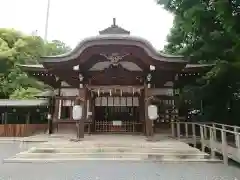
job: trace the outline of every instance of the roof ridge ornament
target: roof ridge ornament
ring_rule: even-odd
[[[116,24],[116,18],[113,18],[113,22],[111,26],[101,31],[99,31],[99,33],[100,35],[105,34],[103,35],[116,34],[125,34],[129,35],[130,33],[131,32],[124,29]]]
[[[113,25],[111,26],[116,27],[117,26],[116,23],[116,18],[113,18]]]
[[[102,53],[99,55],[103,56],[110,61],[113,66],[117,66],[118,65],[120,60],[121,60],[126,56],[130,55],[130,53],[127,53],[122,55],[119,53],[117,53],[107,54]]]

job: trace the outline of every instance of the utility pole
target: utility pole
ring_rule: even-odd
[[[50,6],[50,0],[46,0],[48,1],[47,4],[46,20],[45,23],[45,29],[44,40],[47,41],[48,31],[49,16]]]

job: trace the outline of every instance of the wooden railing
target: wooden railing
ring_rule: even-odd
[[[46,132],[47,128],[48,128],[47,124],[4,124],[0,125],[0,137],[22,137],[31,135],[37,132]]]
[[[216,152],[223,154],[223,160],[224,164],[228,164],[228,158],[230,158],[236,161],[240,162],[240,127],[210,122],[201,123],[199,122],[172,122],[171,125],[172,136],[179,139],[189,140],[191,140],[187,142],[191,142],[193,143],[195,147],[198,142],[200,142],[202,151],[205,151],[205,147],[209,148],[211,152],[211,155],[214,159]]]

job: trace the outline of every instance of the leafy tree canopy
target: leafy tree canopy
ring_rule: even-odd
[[[19,64],[38,64],[38,60],[40,56],[56,55],[63,54],[71,50],[68,46],[59,40],[55,40],[51,42],[44,42],[42,38],[37,36],[26,35],[20,32],[13,29],[6,29],[2,28],[0,31],[0,98],[7,98],[9,97],[14,98],[30,98],[38,92],[43,91],[47,86],[37,80],[30,77],[17,66]]]
[[[202,99],[205,105],[204,114],[208,114],[207,119],[210,120],[220,120],[239,117],[239,110],[235,111],[237,105],[239,107],[238,101],[240,86],[240,15],[240,0],[157,0],[157,3],[163,5],[165,9],[174,14],[175,17],[174,24],[168,37],[167,36],[168,43],[165,47],[165,51],[169,53],[183,55],[190,57],[190,61],[196,63],[213,63],[217,65],[202,78],[198,87],[185,87],[185,91],[194,91],[192,96],[195,101]]]

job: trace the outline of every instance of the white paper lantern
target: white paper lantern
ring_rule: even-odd
[[[76,120],[80,120],[82,117],[82,106],[78,105],[74,105],[76,106],[73,106],[72,115],[73,119]]]
[[[153,105],[149,105],[148,108],[148,115],[149,119],[154,120],[156,120],[158,117],[158,110],[157,106]]]
[[[47,118],[49,121],[52,117],[51,114],[48,113]]]

